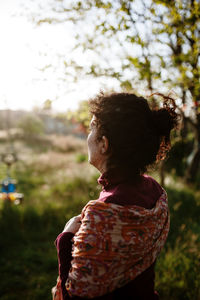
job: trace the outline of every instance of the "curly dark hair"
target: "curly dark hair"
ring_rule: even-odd
[[[175,112],[176,106],[174,99],[170,97],[157,93],[158,96],[162,96],[163,100],[163,108],[151,110],[149,106],[147,100],[130,93],[115,93],[107,94],[101,93],[97,96],[89,101],[89,105],[90,113],[96,117],[98,135],[96,139],[101,139],[102,136],[107,136],[109,144],[107,167],[109,171],[110,168],[116,167],[135,176],[143,174],[147,169],[147,167],[157,161],[164,159],[170,148],[170,131],[178,125],[178,114]]]

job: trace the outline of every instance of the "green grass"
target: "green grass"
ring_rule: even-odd
[[[97,198],[98,192],[96,179],[92,179],[89,183],[81,178],[77,178],[72,181],[65,184],[65,182],[57,184],[51,187],[49,194],[51,194],[51,202],[48,195],[44,206],[44,195],[41,197],[42,201],[35,206],[26,199],[29,204],[25,202],[20,206],[16,206],[5,202],[0,211],[0,232],[3,233],[0,243],[0,272],[1,276],[0,289],[0,300],[13,299],[23,299],[30,300],[51,299],[51,288],[55,284],[57,276],[57,256],[54,241],[59,233],[63,230],[64,224],[73,216],[80,213],[82,209],[89,199],[93,198]],[[40,195],[39,189],[36,185],[40,185],[40,179],[31,180],[31,176],[26,178],[30,180],[28,189],[31,193],[31,197]],[[25,188],[23,180],[20,184],[21,191],[26,192],[27,186]]]
[[[0,272],[1,276],[0,287],[0,300],[16,300],[21,299],[32,300],[51,299],[51,288],[55,285],[57,276],[57,256],[54,241],[63,228],[65,223],[73,216],[80,213],[85,204],[91,199],[96,199],[100,191],[96,181],[96,177],[87,180],[83,178],[63,178],[58,181],[48,181],[48,179],[55,170],[49,169],[39,172],[38,167],[31,166],[14,170],[17,174],[19,183],[18,190],[26,195],[23,205],[16,206],[5,203],[1,205],[0,214],[0,231],[2,235],[0,241]],[[200,210],[200,202],[193,191],[185,188],[179,190],[167,187],[171,217],[171,228],[166,246],[157,261],[156,272],[156,286],[162,300],[200,300],[199,284],[200,280],[200,226],[199,222]]]
[[[1,279],[0,296],[1,299],[19,299],[23,298],[28,299],[50,299],[49,294],[50,286],[54,283],[57,267],[56,254],[53,242],[61,226],[58,220],[58,216],[55,211],[46,210],[40,215],[33,208],[22,210],[18,207],[6,203],[3,207],[1,214],[0,229],[4,236],[1,238],[0,251]],[[64,219],[61,214],[61,223]]]
[[[199,273],[200,265],[200,226],[199,222],[200,208],[200,204],[199,200],[192,191],[187,189],[177,190],[169,187],[167,190],[169,202],[171,221],[170,231],[166,245],[157,261],[156,270],[156,286],[162,300],[169,300],[167,299],[176,300],[196,300],[200,299],[200,271]]]

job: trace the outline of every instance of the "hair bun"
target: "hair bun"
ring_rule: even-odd
[[[165,108],[161,108],[161,109],[152,111],[152,118],[154,126],[159,136],[162,136],[167,138],[168,140],[170,133],[170,132],[175,126],[176,125],[175,122],[173,115]]]

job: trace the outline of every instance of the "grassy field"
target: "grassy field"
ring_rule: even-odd
[[[1,276],[0,287],[0,300],[17,300],[21,299],[32,300],[51,300],[51,288],[55,284],[57,276],[57,257],[54,242],[57,235],[61,232],[66,221],[73,216],[80,213],[84,205],[91,199],[97,199],[100,189],[96,181],[98,174],[87,162],[87,153],[85,141],[78,140],[73,137],[61,137],[51,136],[37,143],[26,143],[16,140],[15,145],[19,154],[19,160],[12,169],[12,175],[18,179],[18,190],[25,195],[24,202],[18,206],[5,203],[0,203],[0,230],[1,234],[0,245],[0,272]],[[171,216],[171,228],[167,243],[157,262],[156,273],[156,287],[162,299],[199,300],[200,296],[200,226],[199,222],[200,210],[200,197],[199,192],[186,188],[178,182],[169,181],[170,183],[167,187]],[[5,175],[5,168],[2,164],[1,173],[1,180]],[[1,142],[3,149],[5,143]]]

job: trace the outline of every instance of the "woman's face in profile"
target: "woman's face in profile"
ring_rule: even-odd
[[[96,167],[98,167],[98,163],[100,154],[100,150],[99,143],[97,139],[97,129],[96,118],[97,117],[93,116],[91,121],[90,124],[90,132],[87,139],[88,151],[88,159],[89,163],[95,166]]]
[[[108,147],[108,139],[104,136],[100,139],[97,138],[98,134],[97,123],[96,117],[94,115],[90,123],[90,132],[87,139],[88,151],[88,159],[89,163],[93,165],[95,167],[102,173],[106,171],[106,162],[108,157],[107,153]]]

